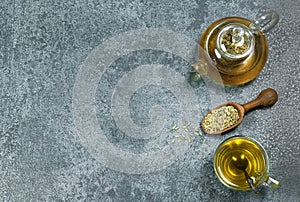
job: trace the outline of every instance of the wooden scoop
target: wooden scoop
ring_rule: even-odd
[[[264,107],[271,106],[276,103],[278,99],[278,95],[276,91],[275,90],[271,88],[267,88],[260,93],[257,98],[245,104],[241,105],[237,103],[233,102],[226,102],[222,104],[215,108],[213,109],[217,109],[223,106],[232,106],[237,109],[239,116],[239,120],[233,125],[229,127],[219,131],[214,132],[208,131],[205,129],[204,124],[205,118],[211,111],[206,114],[201,123],[203,131],[208,134],[219,134],[224,133],[238,126],[242,121],[245,114],[246,113],[251,110],[260,107]]]

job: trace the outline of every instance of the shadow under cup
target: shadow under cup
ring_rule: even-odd
[[[244,157],[248,160],[248,164],[245,170],[252,179],[255,186],[258,186],[265,182],[269,180],[268,172],[269,168],[269,162],[267,154],[264,148],[255,140],[247,137],[241,136],[234,136],[223,141],[218,147],[215,153],[214,158],[214,168],[215,172],[219,179],[223,184],[229,188],[237,190],[250,190],[251,188],[248,183],[246,179],[244,171],[237,168],[236,167],[233,162],[233,158],[240,156]]]

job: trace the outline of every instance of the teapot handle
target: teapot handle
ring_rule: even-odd
[[[275,11],[270,11],[263,14],[263,15],[259,17],[255,20],[253,20],[249,26],[250,30],[252,30],[252,32],[256,32],[259,30],[263,32],[263,33],[267,33],[268,32],[272,29],[278,24],[279,20],[279,16],[277,12]]]

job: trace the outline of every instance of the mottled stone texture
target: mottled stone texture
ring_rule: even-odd
[[[299,14],[300,4],[298,0],[281,0],[213,1],[190,0],[149,1],[139,0],[104,1],[88,0],[56,1],[41,1],[2,0],[0,4],[0,192],[0,201],[273,201],[299,201],[300,196],[299,153],[300,149],[299,121],[299,92],[300,18]],[[228,137],[239,134],[255,138],[266,148],[270,159],[270,174],[282,182],[279,190],[262,188],[261,193],[258,197],[251,192],[238,192],[227,189],[218,180],[213,171],[213,153],[216,145],[211,145],[211,149],[201,147],[210,137],[206,136],[194,141],[188,151],[171,165],[159,171],[146,174],[128,174],[105,167],[103,163],[95,160],[88,150],[79,140],[73,119],[72,96],[77,74],[81,65],[94,48],[111,38],[131,30],[145,28],[165,28],[184,35],[196,42],[206,27],[215,20],[227,16],[241,16],[252,20],[258,12],[269,8],[277,10],[281,18],[279,26],[267,34],[269,45],[269,58],[266,66],[255,80],[244,86],[224,88],[227,96],[223,99],[244,103],[255,97],[261,89],[271,87],[279,92],[279,102],[271,108],[254,111],[247,114],[241,126],[226,135],[214,138],[218,143]],[[199,118],[211,107],[209,95],[203,81],[192,81],[189,77],[189,63],[176,55],[157,50],[140,50],[122,56],[108,67],[99,80],[95,106],[99,125],[109,141],[126,152],[139,153],[156,151],[168,144],[168,128],[180,118],[180,104],[172,93],[163,87],[150,85],[139,88],[129,102],[130,116],[133,122],[141,127],[149,125],[151,121],[148,113],[152,106],[159,105],[165,109],[168,120],[163,132],[152,138],[137,140],[119,131],[111,112],[110,100],[114,89],[122,75],[143,64],[162,64],[177,71],[186,78],[198,98],[201,108]]]

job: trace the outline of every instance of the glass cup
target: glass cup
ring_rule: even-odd
[[[261,185],[266,185],[270,187],[275,188],[279,186],[279,182],[269,176],[269,160],[267,154],[265,150],[260,143],[253,139],[243,136],[234,136],[223,141],[218,147],[215,153],[214,158],[214,169],[216,174],[221,182],[227,187],[236,190],[245,190],[243,191],[254,189]],[[242,161],[242,167],[240,166],[238,161]],[[251,187],[251,183],[249,183],[249,179],[254,186],[255,187]],[[249,178],[247,181],[247,177]]]

